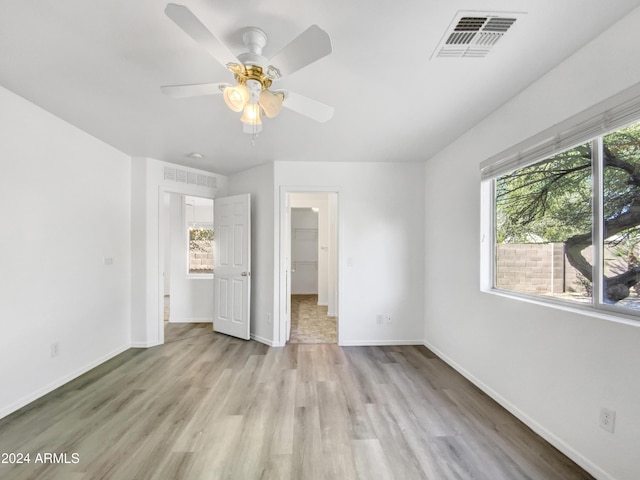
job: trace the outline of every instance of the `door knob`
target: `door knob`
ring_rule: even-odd
[[[250,272],[243,272],[242,271],[241,276],[246,276],[244,277],[249,276],[250,276]]]

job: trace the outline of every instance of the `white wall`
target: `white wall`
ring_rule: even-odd
[[[251,272],[251,280],[250,331],[252,338],[267,344],[272,345],[274,337],[274,330],[277,326],[274,321],[274,220],[274,209],[276,205],[274,201],[274,165],[269,163],[241,172],[229,177],[228,190],[229,195],[233,195],[247,193],[251,193],[251,257],[252,261]]]
[[[424,186],[422,180],[424,166],[420,164],[398,163],[377,163],[275,162],[275,185],[279,196],[282,187],[306,187],[338,192],[339,227],[339,309],[338,313],[339,341],[342,345],[403,344],[421,342],[422,334],[424,269],[421,260],[424,254]],[[280,216],[278,208],[274,221],[277,246],[280,238]],[[392,323],[376,324],[377,314],[391,314]],[[275,278],[278,283],[278,299],[282,283],[278,270],[279,249],[275,264]]]
[[[319,234],[318,213],[313,211],[309,208],[292,208],[291,213],[291,294],[318,294],[319,280]],[[326,292],[326,274],[325,279],[324,291]]]
[[[4,226],[0,241],[0,377],[0,417],[4,416],[129,347],[130,299],[129,293],[130,275],[130,160],[127,156],[8,91],[0,87],[0,160],[2,167],[0,178],[0,217]],[[58,355],[51,358],[51,346],[58,343]],[[112,265],[104,265],[105,257],[113,260]]]
[[[637,455],[640,439],[640,324],[632,326],[586,315],[480,292],[479,252],[480,248],[480,162],[521,141],[640,81],[640,63],[635,61],[640,40],[640,9],[630,15],[527,89],[426,164],[425,181],[426,268],[425,303],[425,343],[563,451],[599,478],[628,480],[640,478],[640,464]],[[601,406],[617,411],[615,434],[610,434],[597,426]]]
[[[161,225],[163,225],[163,230],[161,233],[165,247],[163,268],[164,274],[163,273],[164,283],[164,295],[170,295],[171,273],[171,228],[169,228],[171,217],[171,196],[178,194],[166,193],[164,196],[164,201],[161,210]]]

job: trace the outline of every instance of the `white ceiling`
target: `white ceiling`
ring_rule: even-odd
[[[270,160],[315,161],[424,161],[637,6],[640,0],[465,0],[273,0],[175,0],[188,6],[236,55],[243,53],[241,30],[248,26],[259,26],[270,38],[262,54],[269,58],[310,25],[316,23],[330,34],[334,53],[277,82],[278,88],[291,90],[336,107],[333,119],[322,125],[286,109],[276,119],[267,119],[254,147],[242,129],[238,114],[229,110],[220,95],[176,100],[161,94],[160,85],[232,81],[232,75],[163,14],[166,2],[154,0],[2,0],[0,19],[0,84],[131,156],[150,157],[227,175]],[[429,58],[458,10],[526,12],[485,59]],[[203,159],[187,158],[189,152],[201,152]]]

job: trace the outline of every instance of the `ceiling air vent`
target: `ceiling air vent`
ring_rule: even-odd
[[[485,57],[504,35],[523,14],[519,13],[491,13],[469,12],[458,12],[451,23],[432,57]]]

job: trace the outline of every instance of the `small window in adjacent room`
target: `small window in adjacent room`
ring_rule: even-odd
[[[213,200],[187,196],[185,199],[185,215],[187,231],[188,244],[188,274],[201,274],[210,276],[213,272],[213,247],[214,235],[212,217],[213,219]]]
[[[189,228],[189,274],[196,274],[200,273],[204,274],[213,274],[213,243],[214,233],[212,228],[193,226]]]

